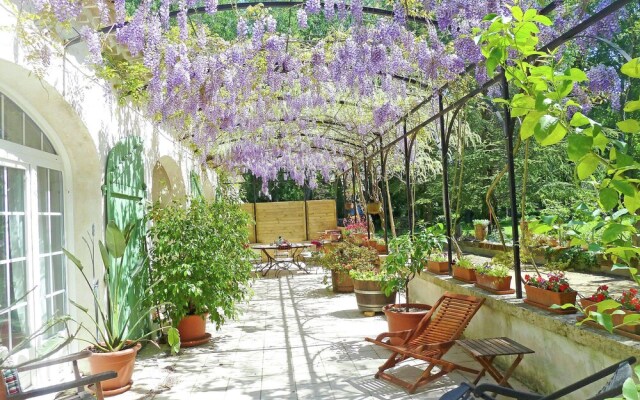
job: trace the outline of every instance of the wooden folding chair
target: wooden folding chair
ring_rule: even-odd
[[[484,302],[484,299],[446,292],[437,302],[414,330],[381,333],[376,339],[364,338],[368,341],[393,351],[391,355],[387,361],[379,367],[375,377],[389,381],[404,388],[410,393],[414,393],[417,388],[430,382],[456,369],[477,374],[478,371],[441,359],[460,337],[472,318]],[[415,383],[405,381],[384,371],[396,366],[400,363],[411,359],[417,359],[430,363]],[[382,340],[392,337],[399,337],[405,340],[399,345],[392,345]],[[440,370],[436,373],[431,373],[436,366]]]

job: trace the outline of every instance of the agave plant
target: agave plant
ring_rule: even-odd
[[[126,298],[126,294],[135,280],[144,270],[146,266],[146,259],[140,261],[131,272],[126,272],[130,279],[110,279],[121,275],[124,270],[125,252],[130,242],[135,224],[129,224],[124,230],[120,230],[116,223],[112,221],[107,224],[105,242],[99,241],[98,244],[105,271],[104,276],[107,303],[105,308],[85,272],[85,267],[81,260],[65,249],[63,250],[67,257],[75,264],[93,295],[96,306],[96,312],[95,316],[85,307],[72,300],[70,302],[89,317],[93,321],[97,328],[95,333],[83,325],[80,326],[92,337],[93,341],[88,341],[96,352],[116,352],[132,346],[141,341],[145,340],[155,343],[148,338],[154,333],[164,329],[158,328],[145,333],[138,333],[156,307],[168,304],[152,304],[150,299],[153,288],[157,282],[151,283],[136,300],[134,304],[129,304]],[[168,328],[168,334],[174,341],[178,334],[176,328]],[[137,319],[126,309],[130,308],[136,310],[144,310]],[[171,342],[173,351],[175,349],[174,343]]]

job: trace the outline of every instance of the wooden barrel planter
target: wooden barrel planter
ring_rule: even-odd
[[[332,289],[334,293],[350,293],[354,291],[354,282],[347,271],[341,271],[331,270]]]
[[[388,296],[386,296],[381,288],[379,281],[354,280],[354,290],[359,311],[368,311],[381,312],[384,306],[395,303],[396,293],[394,292]]]

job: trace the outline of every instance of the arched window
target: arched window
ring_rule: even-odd
[[[66,264],[62,250],[65,242],[64,215],[64,200],[62,163],[50,140],[27,113],[6,95],[0,92],[0,346],[13,347],[53,316],[67,314],[67,301]],[[55,335],[62,326],[47,332],[47,336]]]

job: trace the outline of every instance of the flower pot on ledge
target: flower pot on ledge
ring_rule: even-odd
[[[475,270],[473,269],[469,269],[460,267],[455,264],[452,266],[453,272],[453,277],[465,282],[470,283],[476,282],[476,277]]]
[[[624,314],[616,314],[612,315],[613,326],[617,326],[623,323],[626,315],[640,314],[639,312],[633,312],[635,311],[617,309],[624,312]],[[620,331],[628,333],[635,335],[640,335],[640,325],[624,325],[614,329],[614,331]],[[580,303],[585,311],[591,312],[592,311],[597,311],[597,304],[599,303],[586,298],[582,298],[584,299],[580,299]],[[604,313],[611,314],[614,310],[605,310]],[[599,325],[596,326],[600,327]]]
[[[511,282],[512,278],[511,276],[503,277],[497,277],[488,275],[476,274],[477,285],[490,290],[494,292],[502,292],[511,291]]]
[[[577,292],[556,292],[529,285],[524,285],[526,295],[528,302],[526,303],[542,308],[548,308],[555,304],[559,305],[570,304],[575,304],[576,300]],[[577,309],[573,308],[574,309],[558,309],[557,312],[568,313],[575,313]]]
[[[475,224],[474,227],[475,238],[481,241],[485,240],[487,233],[487,226],[480,224]]]
[[[449,268],[448,261],[435,261],[429,260],[427,264],[427,270],[430,272],[437,274],[448,274],[449,272]]]

